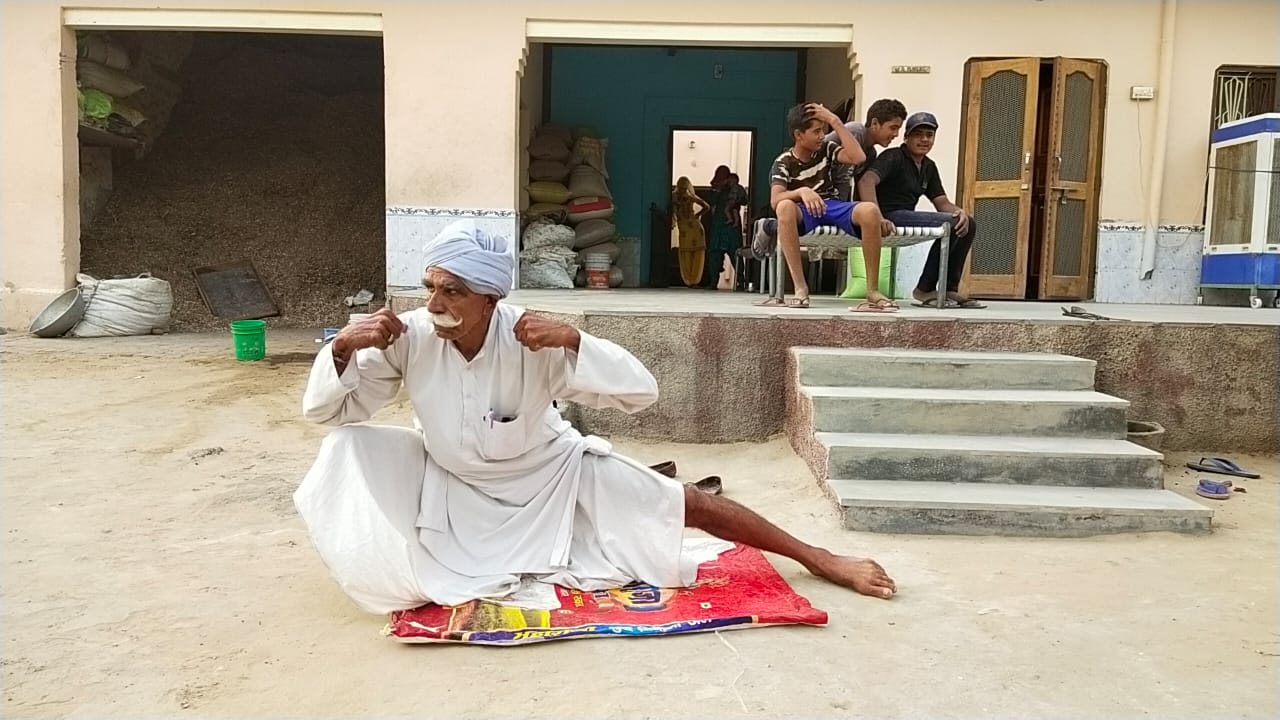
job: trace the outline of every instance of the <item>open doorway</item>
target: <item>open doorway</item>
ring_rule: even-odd
[[[755,160],[755,129],[749,128],[671,127],[669,138],[669,159],[672,199],[671,256],[671,278],[678,278],[684,286],[712,289],[734,289],[737,284],[736,258],[743,245],[752,205],[752,170]],[[682,181],[687,182],[690,190],[706,205],[683,205],[696,213],[696,224],[676,210]]]
[[[282,314],[272,323],[292,327],[342,326],[354,310],[343,301],[365,289],[382,299],[386,275],[382,38],[285,34],[130,30],[79,33],[81,236],[81,271],[100,278],[148,272],[171,283],[174,295],[173,328],[204,331],[226,326],[205,307],[192,273],[198,268],[247,260],[253,263]],[[103,84],[91,97],[109,96],[101,119],[85,118],[85,90]]]
[[[531,118],[532,136],[543,130],[594,135],[609,144],[604,158],[623,287],[667,287],[684,285],[679,275],[673,276],[668,209],[673,183],[673,131],[753,131],[750,168],[734,168],[759,205],[773,158],[786,144],[785,116],[804,86],[802,48],[754,47],[726,43],[716,47],[688,47],[665,42],[658,46],[552,43],[542,45],[542,102],[538,101],[533,90],[522,92],[523,105],[542,114]],[[716,163],[689,178],[694,185],[708,185]],[[610,68],[609,82],[600,81],[600,67]],[[534,67],[534,45],[530,45],[529,68]]]

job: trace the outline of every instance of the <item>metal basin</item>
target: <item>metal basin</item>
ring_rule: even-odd
[[[84,314],[85,304],[81,289],[77,287],[66,291],[53,300],[33,321],[29,331],[38,337],[47,338],[59,337],[67,333],[80,321]]]

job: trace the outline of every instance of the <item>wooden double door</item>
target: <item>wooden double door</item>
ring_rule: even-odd
[[[1105,93],[1105,65],[1097,61],[1062,58],[1019,58],[971,61],[968,66],[960,159],[959,203],[974,216],[980,231],[971,250],[964,291],[976,297],[1015,299],[1077,300],[1090,296],[1096,242]]]

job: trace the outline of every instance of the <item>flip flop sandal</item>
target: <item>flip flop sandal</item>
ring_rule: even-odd
[[[669,478],[675,478],[677,475],[677,466],[675,461],[669,460],[661,463],[649,466],[651,470],[656,472]]]
[[[983,309],[987,308],[987,305],[976,300],[972,299],[966,299],[963,301],[958,301],[952,300],[950,301],[956,303],[956,307],[959,309]]]
[[[1222,482],[1206,479],[1200,479],[1196,490],[1196,494],[1209,499],[1222,500],[1227,500],[1231,498],[1231,487],[1230,483]]]
[[[1101,321],[1109,321],[1114,319],[1087,311],[1083,308],[1078,306],[1071,306],[1070,310],[1063,306],[1062,311],[1063,315],[1074,318],[1079,319]]]
[[[898,306],[891,304],[887,305],[864,302],[851,309],[851,312],[884,314],[895,313],[899,311]]]
[[[704,478],[694,483],[689,483],[689,485],[702,492],[712,495],[721,495],[723,490],[721,477],[713,475]]]
[[[927,300],[925,301],[914,301],[910,304],[915,307],[934,309],[938,307],[935,300]],[[959,307],[955,301],[949,299],[944,302],[943,309],[955,309]]]
[[[807,297],[801,298],[797,297],[786,303],[786,307],[794,309],[806,309],[810,307],[810,299]]]
[[[763,307],[782,307],[786,306],[786,302],[776,297],[771,297],[764,300],[753,303],[754,306]]]
[[[1226,475],[1248,479],[1260,479],[1259,474],[1246,471],[1230,460],[1225,458],[1212,458],[1202,457],[1198,463],[1187,463],[1187,467],[1198,471]]]

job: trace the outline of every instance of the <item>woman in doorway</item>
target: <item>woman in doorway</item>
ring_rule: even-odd
[[[714,190],[711,205],[711,233],[708,247],[707,288],[717,289],[720,277],[724,270],[724,264],[726,256],[733,258],[742,245],[743,235],[741,224],[741,209],[746,200],[746,193],[739,183],[738,176],[727,171],[724,180],[713,186]]]
[[[706,236],[699,214],[709,208],[708,204],[695,193],[691,181],[686,177],[679,177],[672,198],[672,212],[673,222],[676,228],[679,263],[684,284],[689,287],[697,287],[702,280],[706,255]]]

